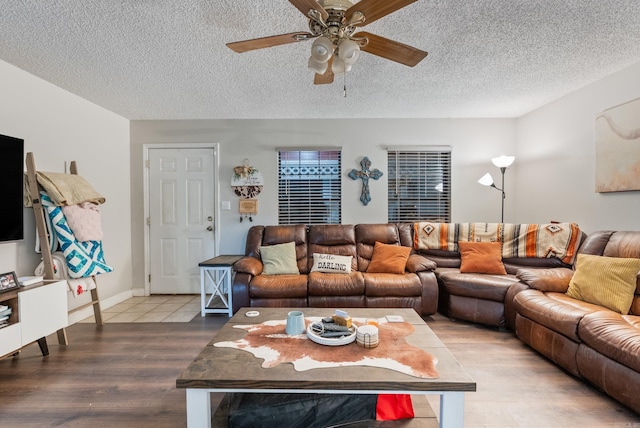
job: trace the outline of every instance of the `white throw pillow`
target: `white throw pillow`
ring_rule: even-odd
[[[349,274],[351,271],[352,256],[344,256],[328,254],[323,254],[313,253],[314,262],[311,271],[312,272],[337,273]]]

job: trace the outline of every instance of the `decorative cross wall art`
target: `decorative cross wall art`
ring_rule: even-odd
[[[369,177],[377,180],[382,177],[383,173],[377,169],[370,170],[371,162],[367,156],[365,156],[360,163],[362,170],[360,171],[353,169],[349,172],[348,176],[353,180],[362,179],[362,190],[360,200],[366,207],[371,200],[369,188]]]

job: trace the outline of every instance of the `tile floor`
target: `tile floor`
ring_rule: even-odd
[[[146,297],[133,297],[110,308],[102,309],[103,323],[134,323],[157,322],[189,322],[196,316],[200,316],[200,294],[196,295],[154,295]],[[96,320],[92,316],[79,322],[93,323]]]

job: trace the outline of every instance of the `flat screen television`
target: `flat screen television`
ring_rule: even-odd
[[[24,239],[24,222],[23,218],[24,214],[23,196],[24,164],[24,140],[0,134],[0,158],[1,162],[0,171],[0,181],[3,191],[1,207],[2,213],[0,224],[0,242],[13,241]]]

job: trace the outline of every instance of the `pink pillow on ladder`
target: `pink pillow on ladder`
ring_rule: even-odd
[[[83,242],[88,241],[101,241],[103,238],[103,232],[101,226],[101,221],[100,210],[97,204],[89,202],[83,202],[83,203],[75,205],[61,207],[68,224],[74,235],[77,241]]]

